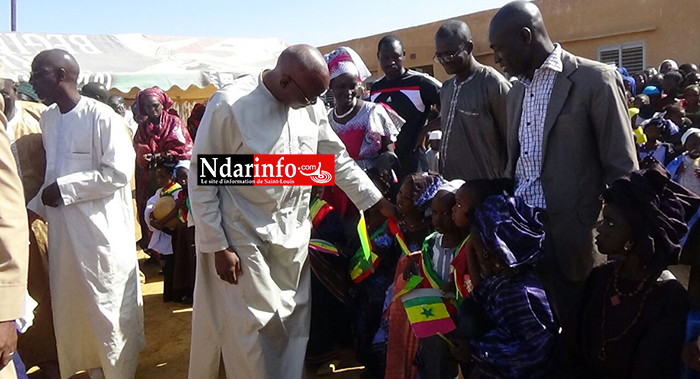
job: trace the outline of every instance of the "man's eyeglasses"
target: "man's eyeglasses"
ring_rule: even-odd
[[[305,100],[304,106],[307,106],[315,104],[317,102],[317,98],[313,98],[312,100],[309,99],[301,88],[295,80],[290,75],[289,77],[299,90]]]
[[[435,62],[440,63],[446,62],[448,63],[454,61],[457,57],[460,54],[464,51],[465,47],[463,44],[454,54],[444,55],[436,53],[435,54],[433,58]]]

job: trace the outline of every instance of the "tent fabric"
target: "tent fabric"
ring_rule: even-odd
[[[281,51],[289,45],[276,38],[259,39],[154,36],[136,34],[102,35],[33,33],[0,33],[0,59],[9,73],[18,80],[29,80],[31,60],[41,51],[54,48],[64,49],[75,56],[81,67],[80,86],[90,82],[100,82],[108,88],[124,94],[156,85],[166,91],[177,88],[184,96],[191,92],[192,87],[203,89],[205,93],[210,93],[246,73],[256,73],[265,68],[272,67]],[[194,96],[203,96],[201,92]]]

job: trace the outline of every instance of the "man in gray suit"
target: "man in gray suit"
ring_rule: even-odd
[[[583,282],[593,266],[596,254],[593,242],[593,229],[601,209],[600,196],[606,185],[623,175],[638,169],[635,149],[622,79],[614,68],[572,55],[550,40],[538,7],[530,2],[514,1],[501,8],[490,22],[489,38],[495,61],[509,74],[518,78],[508,96],[508,163],[505,175],[516,179],[516,194],[531,204],[545,209],[547,213],[545,251],[545,258],[540,265],[540,275],[561,320],[577,301]]]

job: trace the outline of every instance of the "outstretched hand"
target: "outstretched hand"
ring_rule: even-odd
[[[381,198],[377,203],[369,209],[375,209],[380,211],[385,218],[390,219],[399,220],[399,214],[396,206],[389,201],[385,198]]]
[[[418,150],[419,148],[426,149],[425,142],[426,138],[431,131],[440,130],[441,124],[441,119],[439,117],[427,123],[423,128],[419,134],[415,142],[414,151]]]

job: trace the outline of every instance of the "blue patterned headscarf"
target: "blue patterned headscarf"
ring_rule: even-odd
[[[415,189],[419,190],[416,194],[414,202],[414,206],[420,211],[424,211],[429,208],[432,200],[445,182],[441,176],[437,175],[433,175],[425,173],[414,174],[413,180]]]
[[[520,197],[513,197],[500,195],[490,197],[480,206],[476,209],[475,218],[479,234],[488,250],[492,253],[499,255],[509,267],[514,268],[527,263],[532,263],[540,257],[545,234],[543,230],[543,226],[538,217],[541,211],[529,205]]]
[[[667,112],[656,112],[653,117],[649,119],[642,122],[640,126],[641,126],[643,130],[650,125],[654,125],[660,130],[662,137],[667,138],[677,134],[681,131],[678,126],[670,120],[665,118]]]

